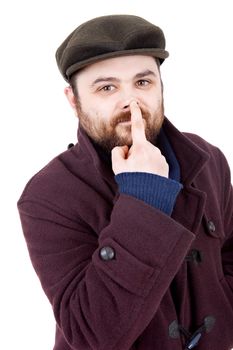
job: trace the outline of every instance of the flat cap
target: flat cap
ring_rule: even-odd
[[[165,38],[162,30],[157,26],[140,17],[131,15],[110,15],[108,16],[103,16],[92,19],[82,24],[73,31],[64,41],[59,47],[56,52],[56,58],[58,67],[62,75],[66,81],[76,72],[88,65],[104,59],[127,55],[136,55],[136,54],[153,56],[159,59],[161,63],[167,58],[169,54],[165,49]]]

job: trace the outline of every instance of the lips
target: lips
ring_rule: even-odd
[[[117,123],[128,123],[132,121],[129,119],[125,120],[121,120]]]
[[[111,127],[114,128],[118,125],[125,124],[130,124],[131,120],[131,114],[128,110],[127,112],[121,113],[120,113],[114,117],[114,118],[111,122]],[[146,121],[149,116],[150,115],[142,110],[142,116],[145,121]]]

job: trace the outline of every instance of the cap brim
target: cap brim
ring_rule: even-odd
[[[145,55],[154,57],[159,59],[161,63],[169,56],[169,54],[166,50],[162,49],[148,48],[142,48],[140,49],[136,49],[117,51],[109,52],[101,55],[95,56],[90,58],[74,64],[69,67],[66,72],[66,80],[69,81],[70,77],[76,72],[81,69],[89,65],[105,59],[112,58],[120,56],[137,55]]]

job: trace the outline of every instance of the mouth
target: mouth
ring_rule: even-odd
[[[123,121],[119,121],[119,124],[131,124],[131,120],[121,120]]]

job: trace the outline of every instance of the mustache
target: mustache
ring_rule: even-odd
[[[129,111],[125,112],[121,112],[117,114],[117,115],[113,117],[111,122],[110,124],[112,128],[115,128],[117,125],[118,124],[122,122],[127,122],[131,120],[131,112]],[[150,113],[141,108],[142,118],[146,120],[147,121],[150,117]]]

